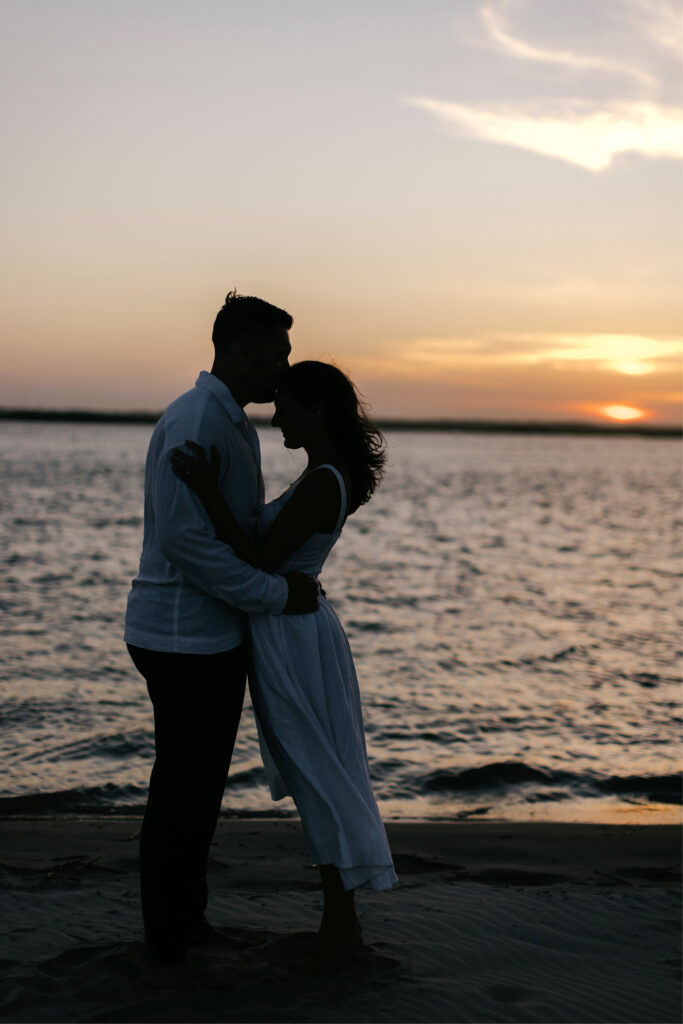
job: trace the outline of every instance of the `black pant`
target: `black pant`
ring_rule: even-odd
[[[244,647],[213,655],[178,654],[152,651],[128,645],[128,650],[139,672],[145,678],[154,710],[156,756],[150,780],[148,799],[140,838],[141,897],[146,943],[161,963],[170,964],[183,962],[191,929],[201,925],[207,901],[206,869],[210,843],[215,829],[242,710],[246,678],[246,663]]]

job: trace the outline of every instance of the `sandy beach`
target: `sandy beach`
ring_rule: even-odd
[[[16,1022],[138,1021],[201,1022],[664,1022],[680,1020],[680,830],[676,825],[619,826],[543,823],[394,823],[387,827],[402,886],[389,894],[360,893],[357,900],[367,946],[354,962],[333,979],[314,980],[308,972],[308,957],[321,906],[317,872],[310,864],[298,822],[285,820],[220,820],[210,861],[210,920],[227,928],[235,945],[195,949],[192,959],[231,985],[227,990],[159,991],[144,987],[138,977],[143,955],[138,902],[136,818],[101,820],[4,820],[0,832],[2,876],[2,985],[0,1020]]]

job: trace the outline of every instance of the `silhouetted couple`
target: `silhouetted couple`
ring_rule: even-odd
[[[188,945],[221,942],[221,932],[206,922],[208,851],[219,813],[243,704],[247,670],[265,767],[274,800],[290,793],[297,805],[313,862],[320,868],[325,906],[313,958],[313,971],[326,974],[342,966],[362,943],[353,897],[354,888],[389,889],[397,882],[385,833],[373,794],[368,768],[357,679],[344,630],[320,588],[317,577],[348,516],[368,501],[381,477],[384,457],[382,436],[368,420],[351,382],[335,366],[310,360],[289,366],[291,315],[260,299],[230,293],[216,318],[212,334],[215,356],[211,372],[201,372],[193,388],[168,406],[152,434],[145,469],[144,536],[139,571],[128,597],[125,638],[133,661],[145,679],[154,710],[156,754],[140,841],[142,910],[149,959],[148,980],[159,985],[201,986],[203,978],[185,963]],[[283,494],[265,506],[258,437],[243,409],[247,404],[273,401],[286,448],[304,448],[309,459],[305,471]]]

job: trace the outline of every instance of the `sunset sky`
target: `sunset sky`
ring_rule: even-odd
[[[683,137],[681,100],[682,18],[679,0],[344,0],[5,0],[0,15],[4,186],[0,406],[159,410],[211,363],[210,329],[216,311],[230,287],[269,299],[294,314],[294,358],[330,358],[349,371],[380,417],[600,421],[634,416],[655,423],[679,423],[683,269],[681,164]]]

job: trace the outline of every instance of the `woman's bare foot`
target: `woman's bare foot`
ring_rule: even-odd
[[[363,944],[362,934],[359,922],[355,919],[346,923],[342,926],[322,926],[317,936],[313,951],[311,965],[313,974],[318,977],[325,977],[337,973],[351,961]]]
[[[312,973],[317,976],[325,976],[335,973],[348,963],[363,944],[361,926],[355,913],[354,890],[345,891],[338,869],[333,865],[319,865],[323,889],[324,901],[323,917],[312,955]]]

